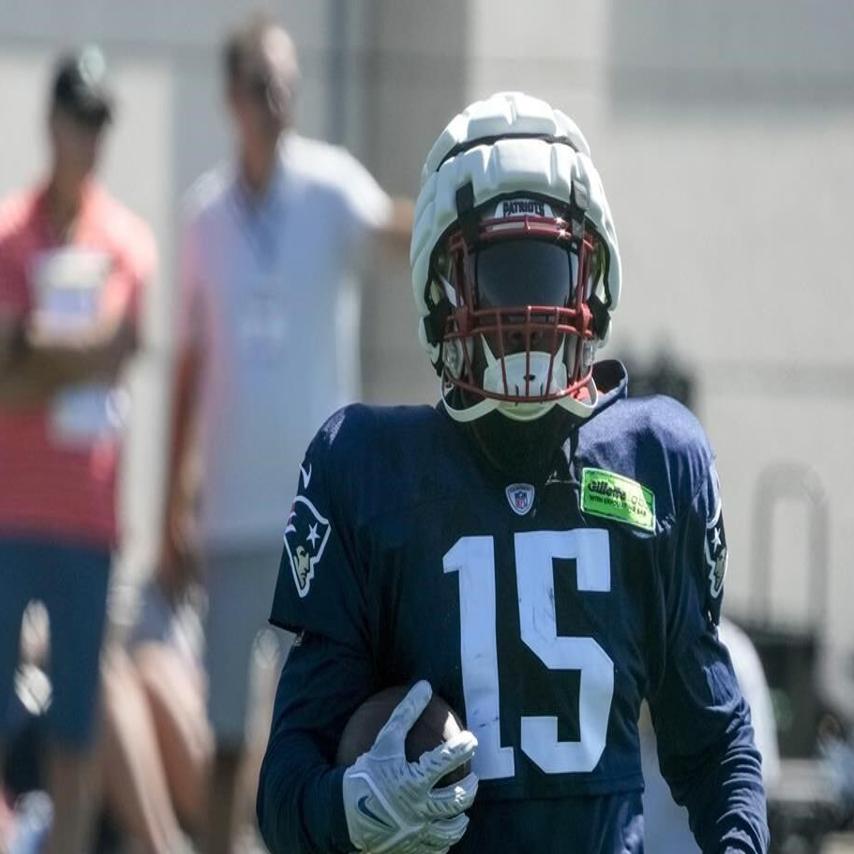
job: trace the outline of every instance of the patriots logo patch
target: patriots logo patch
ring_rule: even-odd
[[[321,515],[309,499],[298,494],[291,509],[284,535],[284,541],[297,591],[300,597],[306,597],[315,574],[315,569],[322,556],[331,532],[330,522]]]
[[[712,599],[718,599],[722,592],[727,568],[728,556],[726,537],[722,514],[722,505],[716,471],[713,475],[715,483],[715,504],[711,519],[706,524],[704,548],[704,556],[708,570],[709,588]]]

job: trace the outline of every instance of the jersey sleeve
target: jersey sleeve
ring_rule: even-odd
[[[342,788],[343,767],[334,767],[335,755],[342,731],[353,712],[374,690],[376,678],[371,662],[364,654],[318,635],[304,633],[291,651],[282,673],[276,698],[269,741],[260,773],[257,800],[257,816],[264,839],[271,852],[344,852],[352,850],[344,814]]]
[[[729,651],[737,681],[750,708],[756,746],[761,756],[763,777],[766,789],[777,784],[780,772],[780,762],[777,731],[771,694],[760,657],[749,637],[733,623],[723,618],[720,627],[720,636]]]
[[[357,553],[352,503],[344,493],[347,478],[342,466],[336,463],[329,431],[324,428],[313,441],[300,468],[298,489],[284,526],[282,555],[270,620],[275,625],[298,633],[305,632],[319,635],[360,650],[368,648],[368,628],[365,583]]]
[[[654,714],[665,726],[668,751],[675,754],[690,753],[697,745],[696,722],[702,722],[701,740],[712,739],[723,730],[741,702],[741,695],[727,651],[719,639],[717,628],[723,592],[723,575],[726,563],[726,550],[719,491],[714,466],[710,465],[701,487],[687,507],[681,509],[663,544],[660,569],[665,599],[665,649],[660,651],[664,662],[661,682],[652,688],[650,699]]]
[[[709,624],[717,626],[720,620],[725,577],[728,564],[728,552],[724,521],[720,483],[715,464],[708,450],[709,458],[699,486],[688,506],[677,511],[676,528],[670,546],[666,571],[670,575],[671,589],[674,595],[673,606],[679,602],[690,607],[672,609],[671,635],[678,641],[689,638]],[[699,615],[700,619],[690,619]]]
[[[720,640],[718,630],[727,554],[718,477],[710,456],[693,499],[679,510],[662,546],[660,560],[666,611],[666,647],[662,652],[664,664],[660,681],[652,688],[649,700],[657,736],[660,767],[676,801],[687,807],[692,830],[703,852],[734,851],[759,853],[767,851],[768,837],[760,758],[755,746],[750,712],[740,690],[727,649]]]

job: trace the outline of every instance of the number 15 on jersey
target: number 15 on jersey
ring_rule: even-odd
[[[611,588],[610,549],[607,530],[585,528],[565,531],[535,531],[515,534],[514,542],[521,638],[549,670],[574,670],[580,673],[579,708],[579,741],[559,741],[557,716],[521,716],[521,749],[545,774],[592,772],[604,751],[614,687],[614,663],[594,638],[558,635],[555,610],[554,559],[575,560],[578,592],[609,592]],[[472,766],[481,779],[509,778],[515,775],[515,747],[501,744],[497,640],[494,540],[491,536],[461,537],[444,557],[444,573],[458,573],[459,581],[462,678],[468,728],[476,735],[480,744]]]

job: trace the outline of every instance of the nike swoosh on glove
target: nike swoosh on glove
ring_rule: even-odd
[[[462,838],[468,824],[464,811],[472,805],[477,791],[478,777],[471,773],[457,783],[441,788],[433,788],[443,776],[472,759],[478,742],[472,732],[464,731],[424,754],[415,762],[406,761],[404,744],[407,734],[432,698],[432,687],[424,680],[414,685],[392,713],[369,751],[361,756],[345,772],[343,780],[343,798],[350,839],[357,850],[372,853],[415,854],[445,852]]]

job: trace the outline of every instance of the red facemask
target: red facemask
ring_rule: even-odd
[[[445,386],[461,390],[468,401],[490,399],[506,404],[522,404],[517,417],[530,419],[548,408],[539,407],[567,398],[583,401],[588,397],[597,331],[593,293],[603,271],[604,246],[593,229],[554,214],[547,203],[529,199],[499,201],[495,216],[453,230],[444,241],[445,251],[434,266],[435,287],[443,287],[449,304],[442,337]]]

